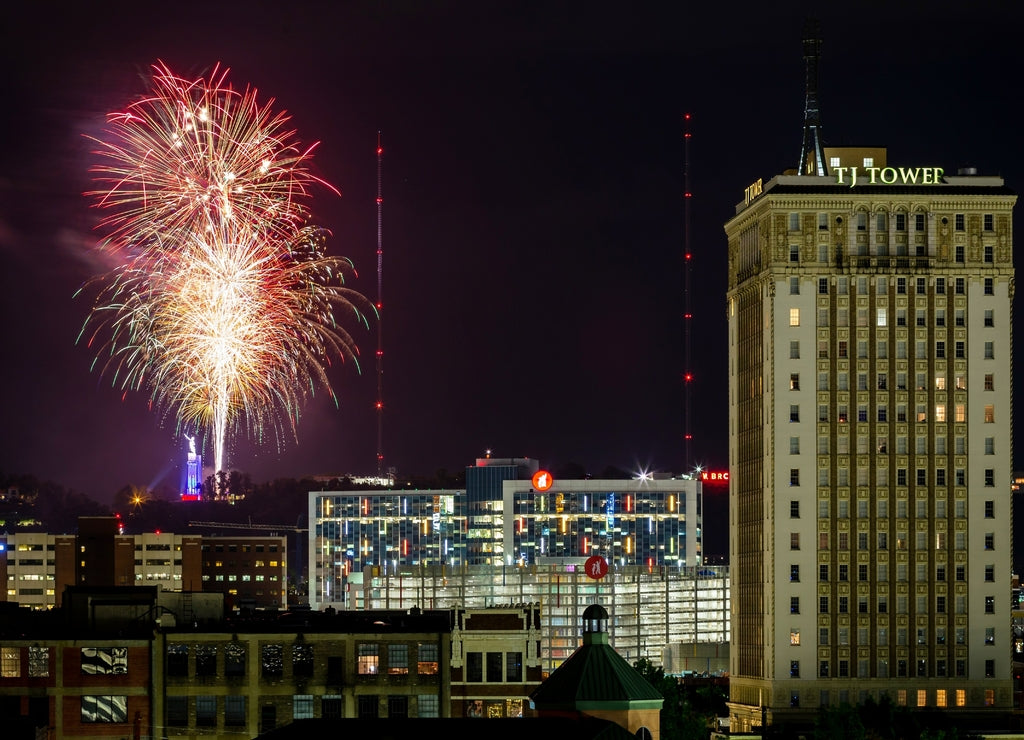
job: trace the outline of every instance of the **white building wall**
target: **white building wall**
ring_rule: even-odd
[[[967,533],[968,560],[969,674],[973,677],[984,677],[986,661],[995,660],[995,676],[1009,675],[1011,654],[1006,648],[1012,641],[1010,622],[1012,521],[1011,511],[1012,453],[1011,401],[1013,380],[1011,367],[1012,323],[1009,278],[993,276],[993,295],[984,295],[984,277],[974,275],[968,279],[967,346],[968,422],[967,448],[969,464],[967,472],[968,491],[967,504],[970,529]],[[985,327],[985,309],[993,310],[993,327]],[[993,374],[993,391],[985,391],[984,380],[987,374]],[[986,632],[994,630],[995,644],[986,646]],[[992,406],[994,417],[992,423],[985,420],[986,406]],[[986,439],[994,440],[994,454],[986,454]],[[986,342],[992,342],[993,358],[986,359]],[[986,485],[986,472],[993,470],[993,486]],[[986,581],[987,566],[994,566],[993,580]],[[986,516],[986,501],[992,501],[992,516]],[[993,598],[992,613],[986,613],[986,601]],[[992,548],[987,548],[986,539],[991,534]]]
[[[774,467],[768,505],[774,522],[775,542],[766,555],[768,593],[776,593],[780,588],[799,597],[799,614],[791,613],[790,600],[785,597],[770,599],[765,607],[770,626],[765,631],[772,637],[766,651],[766,660],[774,660],[773,676],[789,676],[792,661],[799,661],[802,673],[815,670],[816,660],[816,511],[816,331],[816,276],[800,276],[797,294],[791,292],[790,276],[784,272],[775,277],[774,294],[765,298],[765,314],[772,327],[765,335],[771,359],[764,367],[774,400],[767,443],[771,449],[767,464]],[[791,342],[798,342],[798,358],[792,358]],[[798,422],[791,419],[792,406],[798,407]],[[799,568],[798,581],[792,581],[793,565]],[[792,386],[794,373],[798,376],[796,390]],[[797,472],[797,484],[791,480],[793,471]],[[795,517],[792,508],[794,502],[799,507]],[[793,453],[793,439],[799,445]],[[794,319],[791,309],[799,311]]]

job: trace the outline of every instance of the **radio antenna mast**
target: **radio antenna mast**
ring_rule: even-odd
[[[377,349],[376,353],[377,391],[376,409],[377,413],[377,452],[376,457],[378,478],[382,478],[384,474],[383,429],[383,348],[382,327],[383,313],[382,278],[382,202],[382,157],[383,153],[381,132],[378,131],[376,152],[377,156],[377,194],[376,198],[377,214],[377,297],[376,305],[377,315]]]
[[[692,319],[691,296],[691,271],[692,255],[690,245],[690,207],[691,195],[689,178],[690,114],[686,112],[683,117],[684,127],[684,331],[684,463],[684,472],[689,473],[694,469],[692,453],[691,406],[693,375],[691,368],[691,327]]]
[[[807,175],[826,176],[827,172],[823,147],[821,119],[818,97],[818,67],[822,42],[818,22],[814,19],[808,19],[805,23],[803,38],[803,54],[805,62],[805,104],[803,133],[798,174]]]

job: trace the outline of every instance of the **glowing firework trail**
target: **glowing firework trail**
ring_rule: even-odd
[[[175,418],[178,428],[200,428],[212,441],[217,472],[223,470],[226,436],[245,431],[261,440],[271,430],[279,445],[287,428],[295,438],[301,405],[318,385],[333,395],[325,368],[334,358],[358,360],[356,342],[335,316],[336,308],[351,313],[354,323],[365,325],[373,303],[344,283],[345,274],[355,272],[350,261],[325,254],[326,230],[308,224],[307,200],[311,185],[323,182],[307,169],[313,148],[299,150],[285,116],[258,104],[255,90],[236,91],[226,84],[226,72],[215,69],[209,80],[183,80],[158,63],[154,68],[151,93],[121,112],[109,115],[106,136],[96,139],[102,161],[93,171],[102,189],[88,193],[106,213],[99,226],[107,233],[101,247],[121,264],[101,279],[102,286],[81,334],[101,348],[93,363],[123,389],[148,391],[152,405]]]

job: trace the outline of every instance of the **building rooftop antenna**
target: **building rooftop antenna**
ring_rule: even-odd
[[[808,19],[805,23],[803,35],[803,54],[805,62],[805,105],[803,135],[798,174],[823,176],[827,175],[821,129],[822,130],[818,97],[818,67],[821,43],[819,22],[815,19]]]

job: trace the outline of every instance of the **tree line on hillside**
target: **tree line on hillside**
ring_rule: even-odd
[[[854,706],[846,704],[818,709],[812,729],[769,724],[760,734],[765,738],[792,738],[803,737],[809,740],[980,740],[981,736],[957,727],[952,715],[937,708],[920,709],[897,705],[887,696],[879,701],[869,698],[865,703]],[[664,700],[660,716],[660,736],[677,740],[706,740],[720,717],[728,717],[727,688],[715,683],[698,684],[682,682],[644,658],[632,664],[641,676],[661,694]]]
[[[186,532],[190,521],[220,522],[233,525],[242,524],[276,525],[293,529],[306,525],[309,491],[380,489],[375,485],[353,482],[349,477],[340,477],[324,482],[310,478],[280,478],[256,484],[247,472],[232,470],[209,476],[203,484],[204,501],[182,502],[178,491],[127,484],[112,494],[111,504],[107,504],[55,482],[41,479],[29,474],[11,475],[0,473],[0,532],[32,531],[59,534],[76,532],[78,516],[101,516],[120,515],[129,534],[153,531]],[[442,468],[429,475],[410,475],[396,481],[394,489],[459,489],[465,487],[465,468],[454,473]],[[555,478],[580,480],[593,477],[615,480],[630,479],[632,475],[616,467],[608,466],[597,476],[590,476],[582,465],[567,462],[552,469]],[[209,500],[211,492],[233,503]]]

